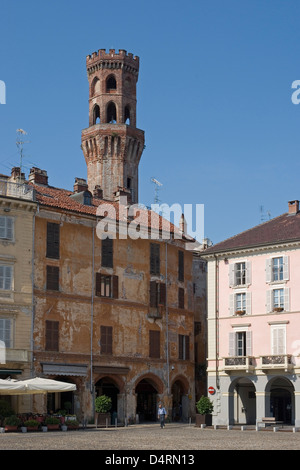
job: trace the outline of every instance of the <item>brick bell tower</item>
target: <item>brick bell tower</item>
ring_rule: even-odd
[[[87,166],[87,180],[89,190],[93,193],[102,189],[104,199],[113,201],[121,194],[128,194],[128,202],[138,203],[138,168],[144,145],[144,132],[136,127],[136,85],[138,80],[139,64],[139,58],[121,49],[117,54],[113,48],[107,53],[105,49],[101,49],[86,57],[86,62],[89,85],[89,127],[82,131],[82,148]]]

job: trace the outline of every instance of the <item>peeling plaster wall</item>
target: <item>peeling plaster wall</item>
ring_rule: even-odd
[[[87,372],[85,377],[68,377],[78,384],[77,396],[83,413],[90,419],[93,415],[93,403],[90,392],[101,377],[108,376],[126,395],[121,397],[118,412],[120,421],[130,415],[135,416],[136,398],[134,389],[141,377],[154,377],[156,389],[161,380],[163,386],[158,397],[171,396],[173,384],[178,376],[184,376],[189,384],[188,415],[192,416],[194,412],[194,317],[193,305],[192,290],[187,287],[193,285],[192,261],[193,253],[185,252],[184,261],[185,283],[178,283],[178,248],[182,249],[179,240],[168,245],[168,320],[165,311],[162,318],[149,318],[149,290],[151,277],[149,268],[150,252],[150,240],[114,240],[114,265],[113,269],[101,267],[101,242],[95,235],[93,248],[92,226],[96,222],[90,218],[76,215],[71,217],[61,213],[43,209],[37,218],[36,227],[35,295],[36,299],[35,332],[35,346],[36,368],[39,373],[43,368],[43,363],[68,364],[85,364]],[[118,299],[93,296],[92,287],[96,272],[119,275],[119,295]],[[46,259],[46,239],[47,221],[60,221],[60,260]],[[59,322],[59,352],[45,351],[45,320],[54,320]],[[100,325],[113,327],[113,354],[104,356],[100,354]],[[60,266],[60,291],[56,292],[46,290],[46,264]],[[149,330],[160,330],[160,358],[156,359],[149,357]],[[178,360],[178,334],[190,336],[190,360]],[[178,285],[185,287],[185,309],[178,309]],[[161,247],[161,274],[158,278],[165,281],[165,242]],[[167,363],[167,319],[169,340],[169,367]],[[103,367],[108,368],[108,373],[103,372]],[[94,251],[94,274],[92,255]],[[171,407],[173,398],[168,398]]]

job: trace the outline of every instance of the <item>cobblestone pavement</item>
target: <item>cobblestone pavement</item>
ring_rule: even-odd
[[[282,431],[275,432],[271,429],[256,431],[252,429],[243,430],[237,429],[232,430],[207,428],[203,429],[188,424],[167,424],[164,429],[160,429],[159,424],[133,425],[128,427],[110,428],[89,428],[81,430],[62,432],[62,431],[22,433],[0,433],[0,450],[7,450],[130,450],[174,450],[288,450],[300,450],[300,432]]]

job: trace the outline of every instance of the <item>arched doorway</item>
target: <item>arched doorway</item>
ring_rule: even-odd
[[[274,417],[278,421],[282,421],[286,424],[292,424],[293,420],[294,400],[294,388],[292,383],[287,379],[283,377],[275,378],[269,385],[270,393],[270,415]]]
[[[189,412],[188,407],[188,400],[187,396],[188,392],[188,384],[186,379],[180,378],[176,378],[172,385],[171,389],[172,397],[172,420],[176,422],[177,421],[187,421]]]
[[[143,379],[136,385],[135,392],[137,396],[137,403],[136,412],[139,416],[139,422],[152,421],[156,421],[157,407],[157,390],[153,382],[148,379]]]
[[[256,392],[255,387],[251,380],[247,378],[238,378],[231,383],[229,390],[229,424],[245,424],[252,425],[256,423]]]
[[[111,398],[112,402],[111,414],[112,416],[117,415],[118,411],[118,399],[119,389],[116,384],[110,377],[103,377],[97,381],[95,385],[96,393],[96,397],[101,395],[105,395]]]

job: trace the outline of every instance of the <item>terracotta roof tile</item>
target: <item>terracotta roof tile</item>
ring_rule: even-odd
[[[240,233],[213,246],[206,249],[203,253],[204,255],[235,250],[245,248],[286,242],[300,240],[300,211],[297,214],[293,215],[286,213],[252,228]]]

